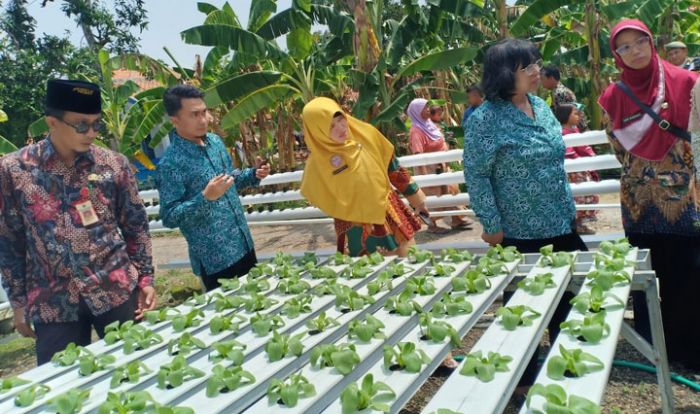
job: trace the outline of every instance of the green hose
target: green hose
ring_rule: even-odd
[[[656,374],[657,371],[655,367],[641,363],[624,360],[619,360],[615,359],[617,360],[613,360],[613,365],[618,366],[636,369],[654,374]],[[684,377],[674,373],[671,373],[671,378],[672,380],[687,386],[696,391],[700,392],[700,384],[692,381]]]

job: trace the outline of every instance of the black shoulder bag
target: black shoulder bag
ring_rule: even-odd
[[[663,118],[648,106],[641,102],[626,84],[621,81],[617,81],[616,84],[642,111],[649,115],[662,130],[667,131],[676,136],[687,141],[691,142],[691,135],[688,131],[673,125],[668,121]]]

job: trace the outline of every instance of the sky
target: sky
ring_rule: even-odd
[[[195,54],[200,54],[203,59],[210,48],[185,44],[181,39],[179,32],[203,23],[205,16],[197,10],[197,0],[145,0],[149,21],[148,29],[141,34],[141,52],[152,57],[162,60],[169,64],[173,63],[162,48],[166,46],[183,67],[193,67],[195,60]],[[81,31],[72,20],[65,16],[61,10],[60,0],[48,4],[45,8],[41,7],[42,0],[29,0],[28,12],[37,20],[37,34],[45,33],[55,35],[63,35],[66,31],[71,33],[70,40],[77,45],[85,45]],[[229,0],[229,3],[237,14],[242,25],[247,25],[248,16],[251,0]],[[290,8],[292,0],[277,0],[278,12]],[[220,8],[226,0],[203,0]]]

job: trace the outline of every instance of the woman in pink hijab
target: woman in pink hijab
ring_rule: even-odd
[[[442,132],[438,126],[430,119],[430,107],[427,100],[419,98],[413,100],[409,105],[406,112],[411,121],[410,136],[410,147],[412,154],[435,152],[444,151],[448,149]],[[447,167],[445,163],[431,165],[414,167],[416,175],[434,174],[440,172],[447,172]],[[452,216],[451,221],[451,229],[470,229],[474,222],[461,216]],[[426,195],[434,195],[438,196],[451,193],[448,186],[444,186],[421,188]],[[437,225],[437,219],[431,219],[431,223],[428,227],[428,232],[432,233],[443,234],[450,230]],[[448,210],[452,210],[455,208],[438,208],[433,211]]]
[[[622,166],[621,189],[622,220],[626,236],[632,245],[651,250],[651,262],[659,279],[663,321],[669,359],[700,370],[700,313],[694,308],[700,288],[700,201],[690,135],[688,131],[691,111],[691,91],[697,82],[697,74],[679,68],[661,59],[656,52],[653,35],[644,23],[638,20],[622,20],[611,31],[610,45],[617,67],[622,71],[620,81],[609,85],[599,100],[610,121],[609,139]],[[647,340],[651,341],[648,315],[643,294],[634,295],[635,327]]]

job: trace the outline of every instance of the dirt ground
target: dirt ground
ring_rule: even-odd
[[[252,226],[251,231],[257,253],[273,253],[278,251],[293,252],[311,251],[326,248],[334,248],[336,242],[334,230],[332,224],[265,226]],[[153,238],[153,252],[156,265],[161,265],[174,262],[187,261],[187,244],[183,237],[173,233]],[[440,235],[429,233],[423,229],[416,236],[416,243],[421,244],[435,242],[443,242],[480,240],[482,229],[477,220],[472,230],[453,230],[448,233]],[[622,228],[619,209],[606,209],[598,212],[598,220],[591,226],[599,233],[622,233]],[[600,203],[619,203],[619,196],[615,194],[601,195]],[[438,222],[438,226],[449,227],[445,222]]]

